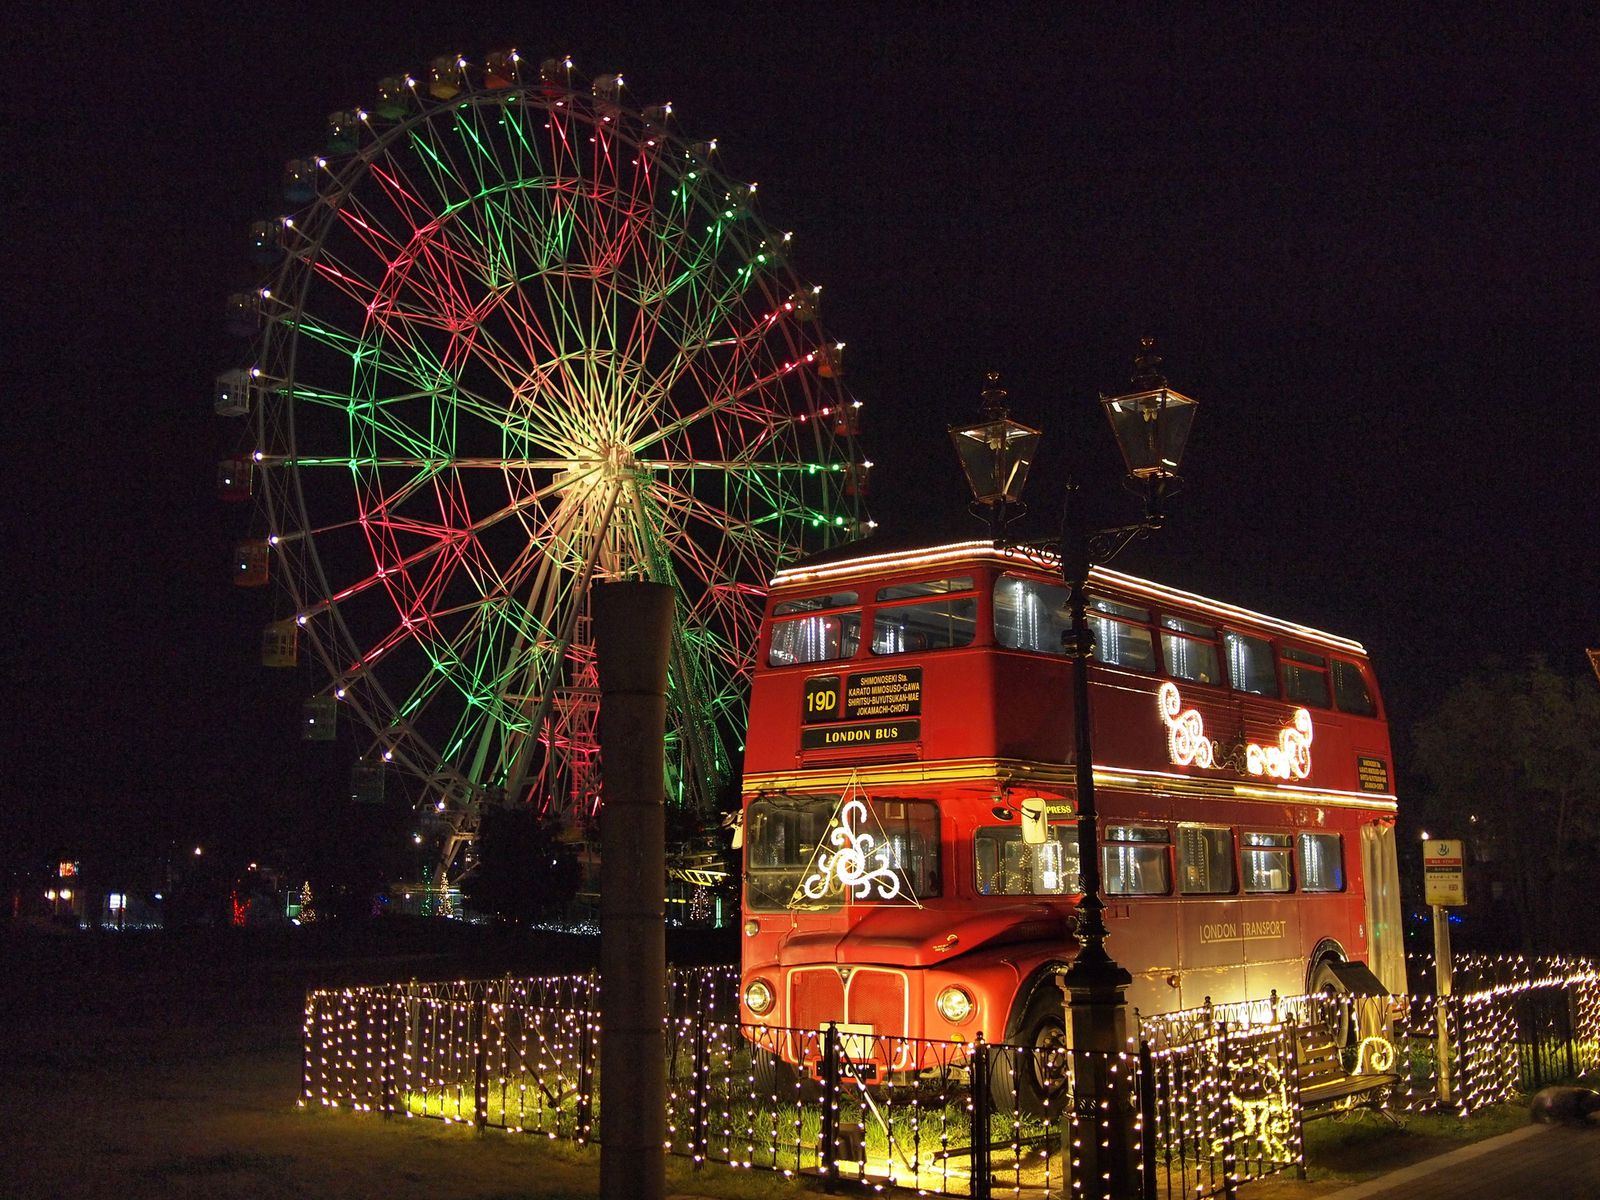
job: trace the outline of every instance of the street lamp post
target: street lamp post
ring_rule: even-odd
[[[1075,483],[1069,483],[1060,546],[1061,575],[1068,589],[1071,626],[1065,650],[1072,659],[1077,836],[1082,884],[1076,925],[1079,953],[1059,981],[1066,999],[1066,1024],[1072,1053],[1073,1117],[1069,1149],[1074,1168],[1075,1194],[1088,1197],[1132,1195],[1137,1177],[1130,1066],[1118,1058],[1127,1046],[1126,992],[1132,977],[1107,951],[1096,801],[1088,666],[1093,656],[1093,634],[1089,623],[1087,589],[1090,572],[1163,524],[1165,501],[1174,483],[1197,403],[1167,386],[1150,338],[1145,338],[1136,359],[1132,391],[1101,400],[1127,466],[1128,480],[1144,499],[1144,518],[1132,524],[1104,529],[1091,528]],[[969,465],[963,452],[963,462],[979,505],[1016,504],[1008,494],[987,499],[976,484],[986,476]],[[1016,441],[991,431],[981,444],[1005,448]],[[971,431],[951,429],[958,446],[981,441]],[[999,477],[1006,465],[997,449],[992,477]],[[998,545],[1004,527],[998,519],[992,525]]]

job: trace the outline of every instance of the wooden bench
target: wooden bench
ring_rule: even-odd
[[[1399,1120],[1383,1108],[1383,1101],[1401,1078],[1395,1073],[1372,1071],[1352,1074],[1345,1071],[1340,1050],[1327,1030],[1314,1027],[1296,1028],[1296,1080],[1303,1120],[1342,1113],[1365,1107],[1377,1112],[1397,1124]]]

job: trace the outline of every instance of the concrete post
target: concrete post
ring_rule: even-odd
[[[665,1035],[665,839],[664,820],[666,683],[675,593],[666,585],[642,582],[597,584],[591,591],[601,699],[599,730],[603,779],[601,823],[600,1196],[605,1200],[661,1200],[665,1186],[666,1088]]]
[[[1138,1116],[1134,1091],[1136,1061],[1119,1061],[1118,1056],[1127,1050],[1127,1015],[1126,992],[1132,977],[1115,962],[1075,964],[1058,981],[1065,995],[1065,1010],[1071,1047],[1073,1105],[1068,1130],[1068,1160],[1072,1165],[1073,1194],[1086,1200],[1120,1200],[1137,1194],[1142,1176],[1133,1132]]]

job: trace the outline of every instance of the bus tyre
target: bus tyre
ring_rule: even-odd
[[[990,1073],[992,1109],[1000,1115],[1040,1116],[1046,1113],[1059,1114],[1067,1097],[1070,1063],[1065,1027],[1064,1007],[1058,991],[1053,987],[1034,995],[1011,1043],[992,1052]]]
[[[1326,1031],[1336,1047],[1343,1048],[1350,1045],[1353,1035],[1354,1017],[1351,999],[1347,989],[1332,969],[1340,960],[1330,956],[1320,959],[1311,974],[1310,994],[1316,1006],[1316,1019]]]
[[[770,1098],[784,1099],[796,1088],[796,1069],[772,1051],[758,1046],[752,1052],[752,1086],[758,1100]]]

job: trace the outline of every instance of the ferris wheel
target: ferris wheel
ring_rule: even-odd
[[[254,250],[275,262],[261,288],[230,300],[235,315],[258,326],[251,365],[219,379],[218,411],[249,414],[252,445],[224,470],[224,490],[256,497],[260,539],[240,549],[241,581],[273,576],[284,604],[266,647],[282,663],[309,652],[318,683],[306,711],[313,730],[353,719],[370,740],[358,770],[386,772],[426,816],[448,874],[471,867],[478,817],[486,803],[529,803],[571,826],[593,816],[599,802],[598,691],[588,611],[592,583],[634,577],[669,583],[678,591],[669,680],[668,800],[710,814],[742,742],[745,690],[766,583],[781,564],[863,533],[864,464],[854,449],[859,404],[841,386],[840,349],[817,324],[818,293],[788,266],[788,240],[753,214],[754,185],[732,181],[715,167],[715,143],[686,141],[669,130],[670,107],[631,109],[616,75],[574,88],[570,59],[532,66],[510,51],[476,66],[454,57],[435,61],[425,76],[385,79],[373,108],[333,114],[326,153],[289,163],[284,190],[297,211],[252,229]]]

